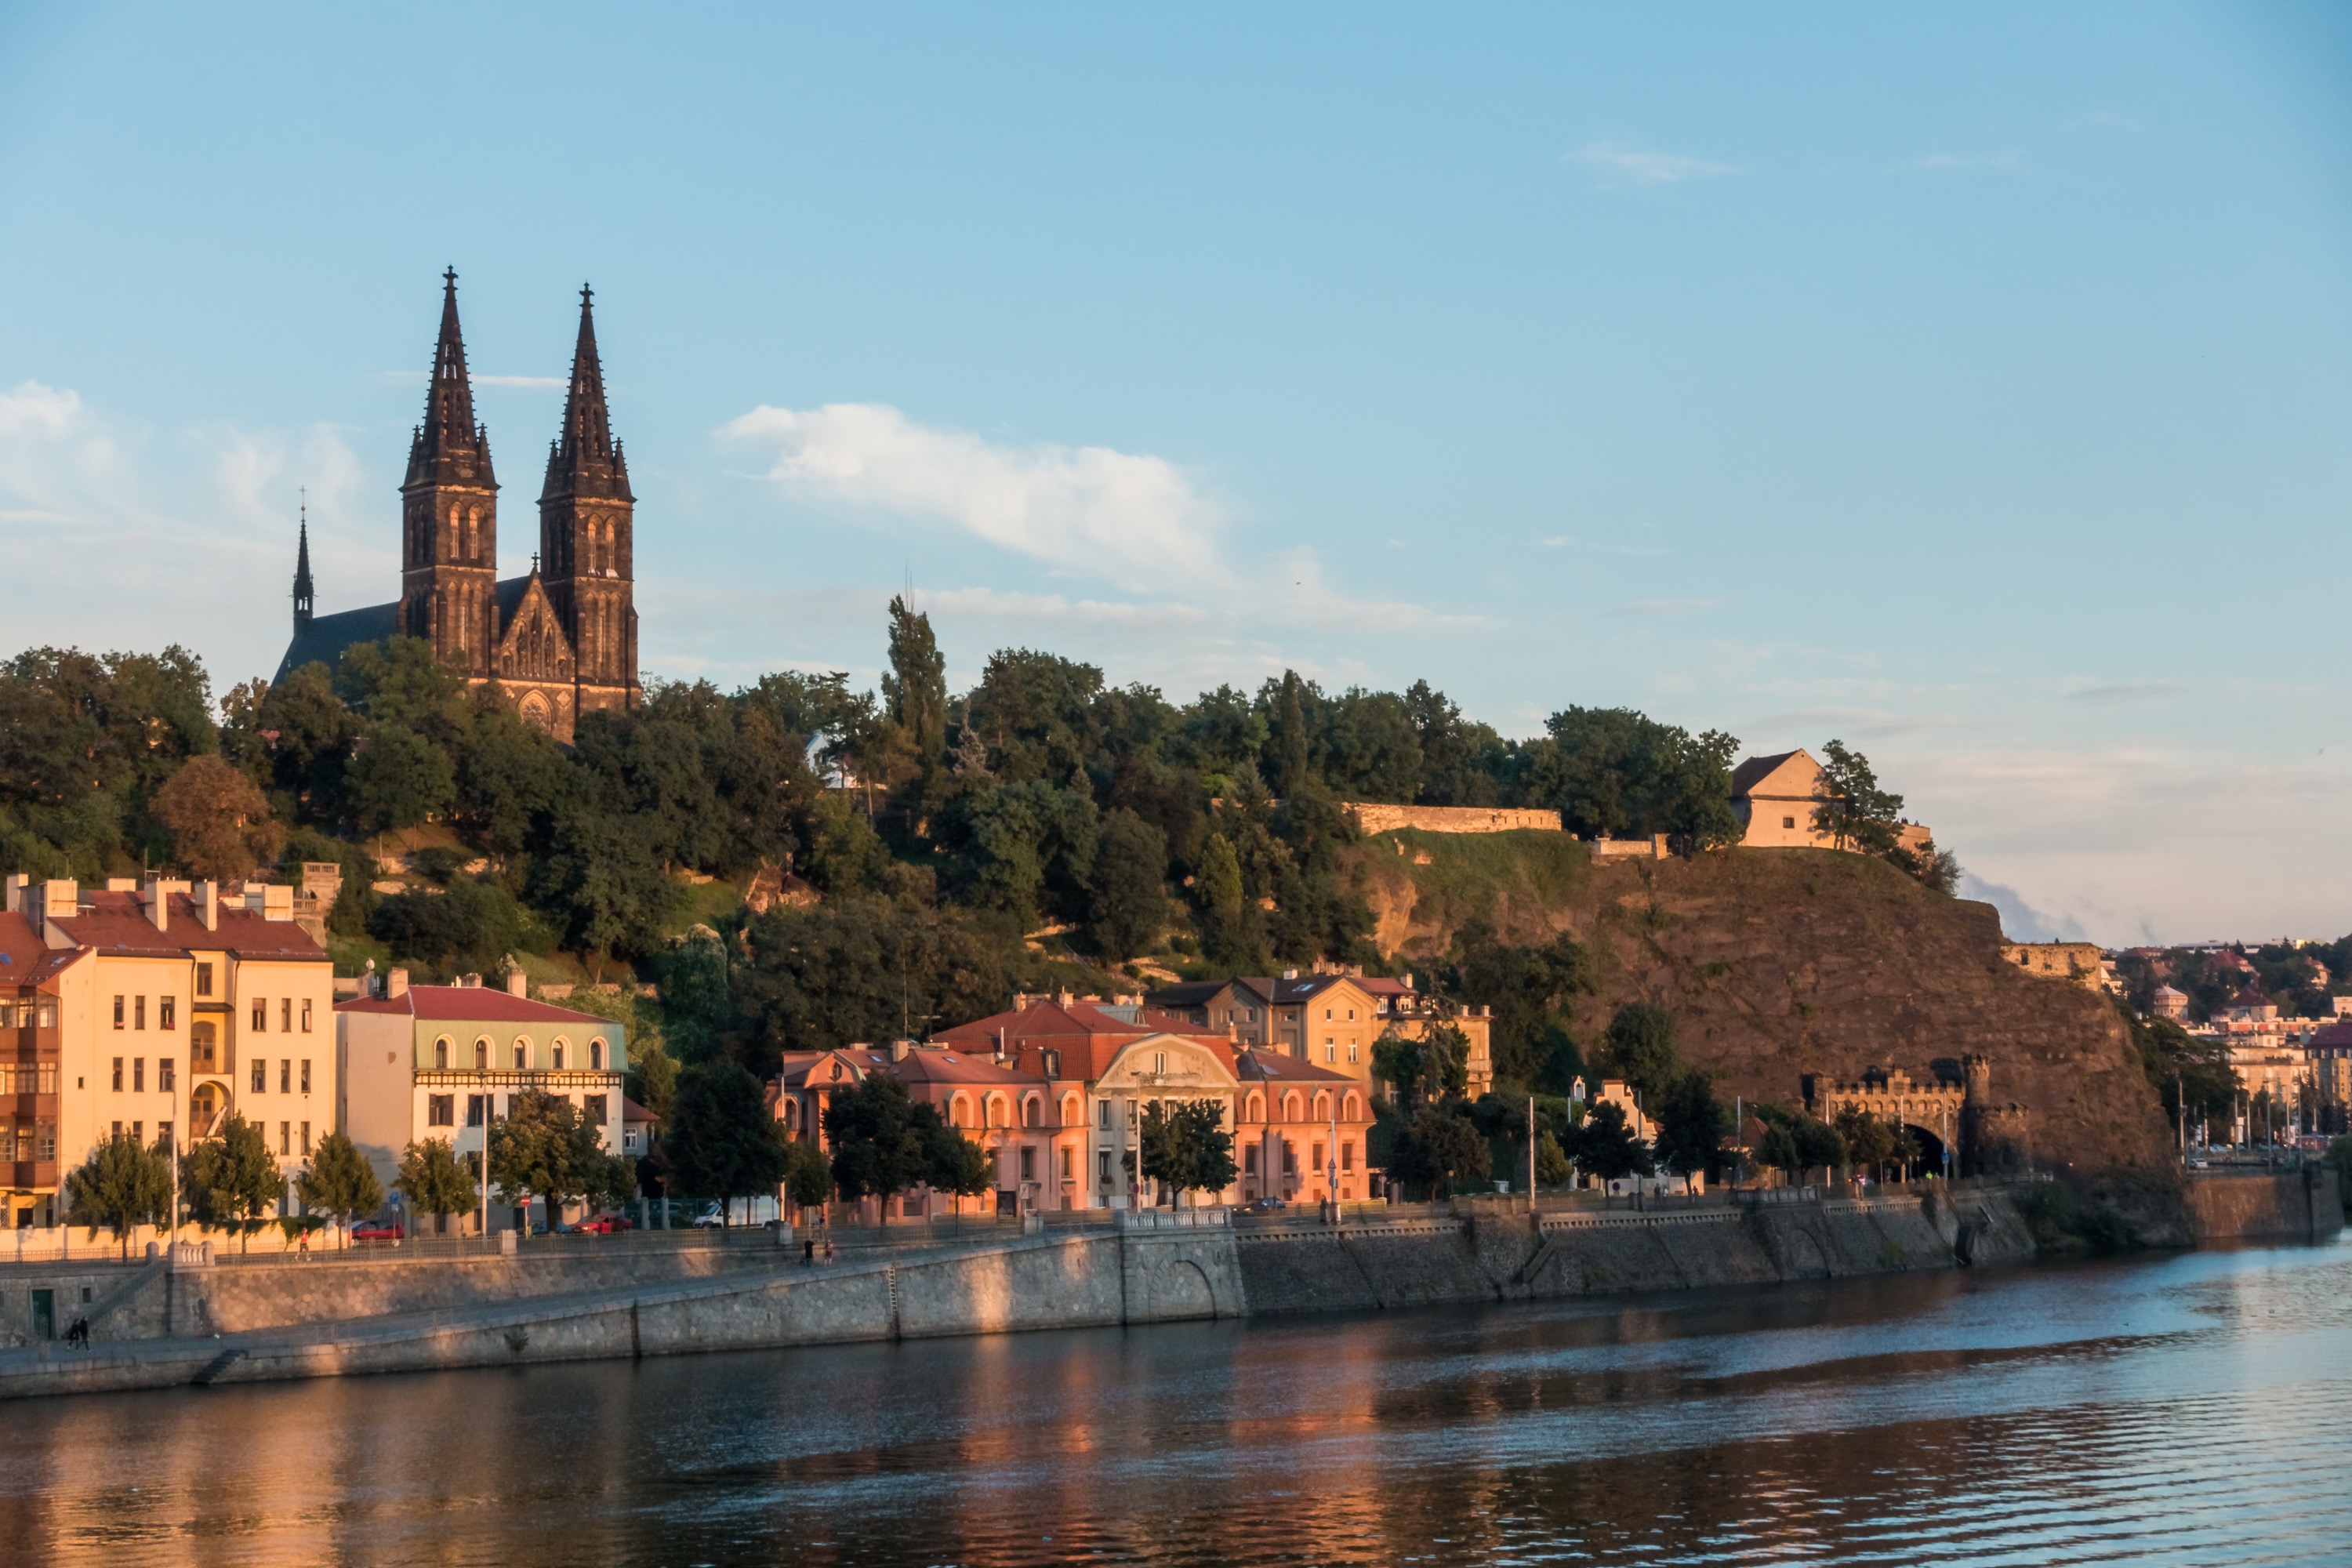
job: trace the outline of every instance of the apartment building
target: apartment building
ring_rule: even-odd
[[[1400,979],[1322,971],[1302,974],[1294,970],[1276,977],[1244,977],[1181,984],[1150,993],[1141,1000],[1150,1008],[1200,1028],[1229,1035],[1236,1043],[1265,1047],[1354,1079],[1370,1090],[1372,1079],[1372,1047],[1384,1034],[1417,1040],[1440,1024],[1460,1029],[1468,1043],[1468,1093],[1473,1099],[1493,1088],[1490,1009],[1454,1006],[1420,994],[1410,973]]]
[[[389,1187],[407,1143],[438,1137],[470,1163],[478,1162],[489,1121],[504,1114],[514,1093],[532,1089],[568,1100],[601,1128],[607,1153],[637,1155],[625,1136],[625,1029],[620,1023],[528,997],[520,971],[502,990],[472,984],[412,986],[404,969],[388,973],[383,995],[345,1000],[333,1010],[341,1095],[340,1122]],[[507,1217],[494,1209],[494,1224]]]
[[[13,1146],[0,1203],[18,1227],[58,1223],[63,1176],[117,1131],[181,1150],[214,1133],[233,1110],[258,1127],[289,1179],[335,1123],[335,1058],[331,1025],[331,965],[325,952],[293,919],[293,889],[252,885],[233,900],[219,885],[159,878],[111,879],[103,889],[9,876],[0,931],[0,1141]]]

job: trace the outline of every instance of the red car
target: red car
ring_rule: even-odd
[[[611,1235],[634,1229],[633,1223],[627,1216],[614,1213],[604,1213],[584,1219],[568,1229],[573,1234]]]
[[[401,1241],[404,1237],[404,1226],[399,1220],[363,1222],[352,1227],[350,1237],[352,1241]]]

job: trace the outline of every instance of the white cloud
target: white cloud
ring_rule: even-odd
[[[341,526],[362,488],[358,464],[336,430],[321,426],[293,434],[206,426],[159,437],[108,417],[72,392],[26,382],[0,395],[0,542],[12,552],[10,647],[38,644],[153,648],[179,641],[205,656],[218,688],[274,668],[290,627],[283,608],[292,572],[298,486],[309,485],[313,549],[322,606],[331,609],[383,598],[396,569],[380,526],[344,542]],[[373,564],[373,595],[338,590],[338,582],[360,584],[353,560]]]
[[[1570,157],[1608,176],[1604,190],[1619,184],[1641,186],[1669,184],[1727,175],[1737,172],[1734,165],[1687,155],[1643,148],[1619,142],[1599,141],[1588,144]]]
[[[1096,447],[994,443],[971,432],[919,425],[887,404],[835,404],[804,411],[762,405],[731,422],[723,431],[730,438],[775,449],[768,476],[800,495],[855,508],[950,523],[992,544],[1078,573],[1108,578],[1133,593],[1163,589],[1173,581],[1195,587],[1225,580],[1219,546],[1227,514],[1176,465],[1159,457]]]

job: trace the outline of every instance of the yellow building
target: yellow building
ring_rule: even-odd
[[[19,874],[6,879],[6,909],[0,923],[0,1001],[13,995],[15,1060],[5,1059],[9,1033],[0,1026],[0,1063],[16,1081],[6,1134],[16,1149],[5,1200],[15,1226],[53,1225],[60,1215],[62,1177],[118,1130],[150,1143],[163,1138],[180,1151],[214,1132],[232,1109],[257,1126],[289,1178],[334,1124],[336,1059],[331,1009],[331,964],[322,948],[293,921],[292,888],[253,886],[234,901],[215,883],[115,879],[100,891],[58,879],[37,883]]]
[[[1791,752],[1746,759],[1733,771],[1731,789],[1733,809],[1743,828],[1742,847],[1838,848],[1838,843],[1814,826],[1814,812],[1822,803],[1822,768],[1802,748]],[[1915,853],[1924,850],[1932,839],[1928,829],[1921,825],[1906,823],[1899,828],[1898,844]]]
[[[1408,973],[1402,980],[1343,973],[1288,972],[1278,977],[1244,977],[1180,984],[1150,994],[1144,1002],[1156,1010],[1184,1017],[1198,1027],[1224,1031],[1238,1043],[1266,1047],[1371,1085],[1372,1047],[1385,1033],[1416,1040],[1439,1025],[1460,1028],[1469,1044],[1468,1093],[1473,1099],[1493,1088],[1490,1010],[1483,1007],[1457,1008],[1420,995]]]

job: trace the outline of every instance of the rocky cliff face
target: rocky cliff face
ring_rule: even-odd
[[[1444,949],[1465,921],[1482,916],[1513,940],[1538,941],[1570,931],[1595,953],[1601,993],[1577,1002],[1579,1040],[1592,1039],[1616,1005],[1639,999],[1664,1003],[1678,1016],[1685,1059],[1717,1075],[1719,1094],[1795,1105],[1807,1073],[1851,1081],[1874,1066],[1928,1079],[1935,1061],[1980,1054],[1990,1059],[1991,1100],[2024,1108],[2036,1164],[2094,1180],[2176,1186],[2168,1126],[2109,1001],[2071,982],[2031,976],[2000,962],[1999,917],[1990,906],[1936,895],[1881,861],[1811,849],[1740,849],[1683,859],[1590,863],[1581,846],[1552,834],[1509,834],[1471,838],[1403,832],[1371,837],[1352,852],[1358,885],[1380,918],[1380,942],[1406,960]]]

